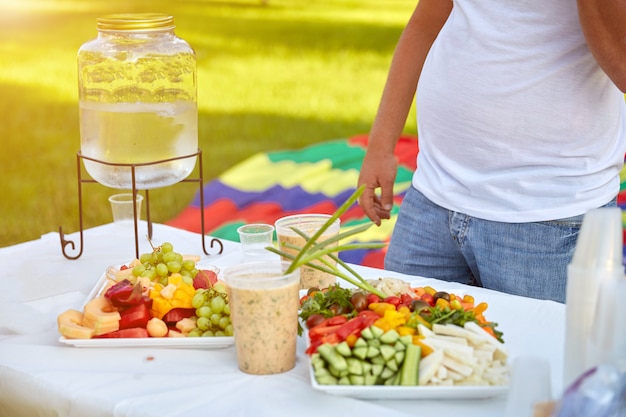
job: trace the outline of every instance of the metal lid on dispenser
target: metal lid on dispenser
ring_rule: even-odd
[[[170,30],[175,28],[174,17],[169,15],[158,13],[126,13],[124,14],[111,14],[100,17],[97,21],[97,27],[98,31],[131,31],[142,32]]]

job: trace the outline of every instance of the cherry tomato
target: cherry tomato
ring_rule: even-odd
[[[336,304],[333,304],[328,308],[330,312],[331,312],[336,316],[346,314],[350,312],[349,309],[345,307],[335,303]]]
[[[355,292],[351,297],[351,302],[355,310],[358,312],[365,310],[368,306],[369,305],[368,301],[368,297],[366,293],[362,292]]]
[[[314,313],[316,314],[313,314],[307,318],[305,323],[308,329],[310,329],[316,326],[325,320],[324,316],[318,313]]]
[[[435,301],[434,296],[428,293],[424,293],[421,297],[421,300],[426,302],[427,303],[431,306],[433,306],[435,305]]]
[[[401,304],[403,305],[410,306],[410,305],[413,300],[413,299],[409,294],[403,293],[405,294],[401,294],[400,299],[401,297]]]
[[[381,298],[378,295],[370,293],[368,294],[367,295],[367,299],[368,305],[373,303],[377,303],[381,302]]]
[[[400,297],[394,296],[387,296],[383,301],[383,302],[394,305],[396,307],[401,304],[402,301]]]
[[[305,295],[300,298],[300,305],[302,306],[304,303],[309,297],[308,295]]]

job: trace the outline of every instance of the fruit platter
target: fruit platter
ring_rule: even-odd
[[[234,342],[228,297],[224,283],[218,279],[219,270],[215,267],[198,265],[199,257],[177,253],[170,242],[166,242],[127,264],[109,267],[102,275],[88,297],[81,310],[69,309],[58,315],[57,322],[61,343],[77,347],[147,347],[196,348],[221,348],[231,346]]]
[[[353,289],[343,288],[337,285],[324,289],[312,289],[302,296],[299,316],[307,339],[306,353],[310,360],[310,377],[313,388],[332,394],[371,399],[434,398],[481,398],[501,395],[507,391],[509,378],[508,351],[504,343],[502,332],[497,329],[497,323],[487,320],[485,313],[488,307],[487,302],[476,302],[470,294],[462,295],[439,291],[431,287],[411,287],[407,282],[394,278],[378,278]],[[370,288],[368,292],[358,287]]]

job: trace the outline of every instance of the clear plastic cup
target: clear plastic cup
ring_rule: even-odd
[[[237,231],[239,235],[242,250],[245,262],[252,262],[257,261],[270,260],[277,256],[266,249],[268,246],[272,246],[273,242],[274,226],[266,224],[248,224],[238,228]]]
[[[109,201],[111,205],[112,213],[114,222],[131,222],[134,220],[133,209],[133,193],[122,193],[120,194],[116,194],[109,197]],[[141,216],[141,207],[143,196],[137,193],[136,198],[136,211],[137,219],[139,220]]]
[[[301,247],[305,246],[306,240],[291,228],[295,228],[311,237],[321,228],[321,226],[332,216],[323,214],[303,214],[288,216],[278,219],[275,223],[277,237],[280,249],[285,252],[295,254],[299,251],[286,246],[290,245]],[[300,285],[301,289],[317,288],[321,289],[326,288],[336,283],[336,276],[307,266],[302,266],[300,274]],[[319,237],[318,242],[322,241],[337,235],[340,229],[340,220],[338,219]],[[328,257],[325,259],[332,264],[335,263]],[[317,264],[323,265],[321,261],[316,261]],[[337,246],[339,242],[335,242],[333,245]]]
[[[533,417],[535,413],[535,407],[546,403],[552,401],[551,375],[549,362],[545,359],[533,356],[521,356],[514,360],[512,366],[510,388],[508,394],[504,417]]]
[[[572,261],[568,266],[568,276],[566,292],[566,318],[563,372],[564,376],[563,385],[568,386],[584,372],[594,365],[587,350],[592,330],[597,322],[596,316],[599,290],[603,282],[624,279],[623,252],[622,211],[618,207],[591,209],[584,216]]]

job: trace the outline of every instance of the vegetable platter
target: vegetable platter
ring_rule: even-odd
[[[301,297],[300,320],[306,331],[307,346],[306,353],[310,359],[310,375],[313,388],[332,394],[371,399],[428,398],[481,398],[501,395],[507,392],[509,378],[508,351],[497,323],[486,318],[487,302],[476,302],[470,294],[459,295],[436,290],[430,287],[413,288],[406,282],[393,278],[381,278],[355,288],[346,289],[336,285],[323,290],[311,289]],[[376,295],[362,287],[376,290]]]

